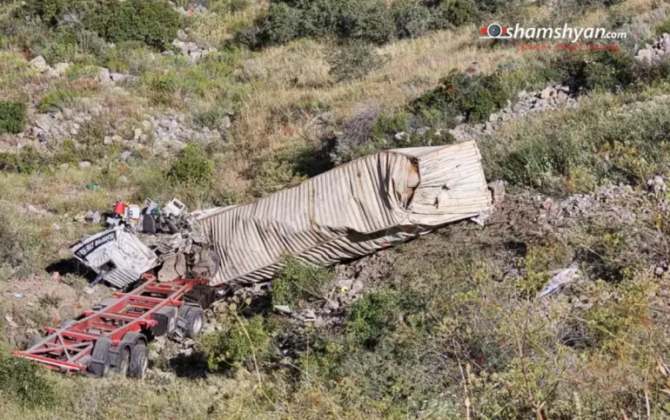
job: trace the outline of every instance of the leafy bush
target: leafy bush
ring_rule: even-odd
[[[391,8],[395,22],[396,28],[396,36],[399,38],[415,38],[424,34],[430,29],[432,21],[431,11],[425,6],[419,3],[409,0],[403,0],[394,4]]]
[[[193,186],[206,187],[212,184],[214,173],[214,162],[208,158],[208,154],[202,144],[198,143],[188,143],[179,157],[173,162],[167,174],[167,178],[174,184],[184,184]]]
[[[510,95],[503,87],[498,75],[471,75],[453,71],[450,75],[443,79],[437,88],[417,99],[413,105],[414,111],[423,114],[429,114],[436,111],[445,115],[456,115],[463,114],[468,122],[475,123],[485,121],[491,113],[505,106]]]
[[[339,20],[338,31],[337,35],[343,40],[356,39],[376,44],[383,44],[390,41],[394,38],[395,28],[393,17],[388,7],[382,2],[375,0],[349,0],[348,4],[343,5],[343,11]]]
[[[454,26],[456,27],[475,21],[478,16],[477,6],[475,5],[474,0],[445,0],[436,5],[433,11],[432,26],[433,29],[445,29]]]
[[[348,338],[358,343],[363,343],[370,347],[374,347],[374,345],[384,333],[393,329],[393,325],[400,311],[400,297],[398,293],[387,289],[383,289],[367,295],[353,304],[350,309],[348,316],[347,334]]]
[[[105,2],[94,10],[86,15],[84,22],[85,27],[96,32],[109,42],[140,41],[154,47],[162,47],[173,40],[176,36],[179,25],[179,14],[166,2],[157,2],[138,0],[131,0],[124,2]]]
[[[247,321],[236,317],[223,324],[227,326],[224,331],[202,335],[198,343],[198,349],[205,355],[209,369],[213,371],[222,371],[239,368],[244,366],[251,370],[256,363],[260,363],[271,355],[270,338],[261,316],[257,316]]]
[[[284,266],[277,274],[272,284],[272,300],[274,305],[287,305],[293,307],[297,306],[300,300],[308,301],[323,298],[333,277],[333,273],[324,268],[306,264],[299,261],[293,258],[289,258],[286,262]]]
[[[30,174],[39,168],[42,163],[43,159],[33,147],[29,146],[25,146],[17,153],[0,153],[0,170],[10,172],[25,173]]]
[[[283,44],[298,38],[304,34],[300,27],[303,25],[303,15],[301,10],[291,7],[284,3],[272,4],[264,23],[265,36],[269,44]]]
[[[57,111],[62,110],[63,104],[69,101],[78,96],[76,92],[69,91],[63,90],[55,90],[47,93],[42,99],[38,105],[38,110],[41,112]]]
[[[587,57],[577,55],[573,56],[569,54],[556,58],[550,65],[558,71],[566,83],[576,88],[599,89],[610,91],[627,88],[636,83],[645,72],[640,72],[640,67],[645,65],[636,62],[632,55],[624,52],[603,51],[591,54]]]
[[[342,46],[332,55],[328,59],[330,66],[330,75],[338,82],[360,79],[372,71],[378,68],[382,65],[382,61],[372,46],[368,44],[360,42],[352,42]]]
[[[657,36],[659,36],[665,33],[670,33],[670,19],[667,19],[657,23],[654,27],[654,31]]]
[[[16,102],[0,102],[0,134],[5,133],[16,134],[20,133],[24,130],[27,108],[26,103]]]
[[[54,402],[56,398],[56,394],[53,383],[45,376],[43,369],[32,363],[20,358],[12,356],[4,348],[0,348],[0,381],[3,385],[0,394],[8,394],[16,398],[24,405],[29,408],[41,406],[45,407]]]

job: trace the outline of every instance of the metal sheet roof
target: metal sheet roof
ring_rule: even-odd
[[[475,142],[466,142],[455,145],[391,150],[364,157],[336,168],[293,187],[246,205],[206,211],[199,219],[205,234],[209,236],[220,263],[210,284],[217,285],[232,281],[247,283],[271,278],[282,263],[283,257],[290,255],[312,263],[327,265],[363,256],[385,247],[411,239],[448,223],[478,216],[490,208],[491,200],[481,164],[481,156]]]

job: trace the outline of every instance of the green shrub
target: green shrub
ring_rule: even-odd
[[[26,117],[27,107],[25,103],[17,102],[0,102],[0,134],[5,133],[16,134],[20,133],[24,130]]]
[[[631,86],[636,80],[636,61],[630,54],[622,53],[611,53],[607,52],[598,55],[595,59],[590,60],[586,65],[584,70],[585,86],[589,89],[602,89],[608,91],[613,91]]]
[[[0,171],[3,171],[29,174],[38,169],[43,162],[43,158],[39,154],[32,146],[26,146],[21,148],[19,152],[15,154],[13,153],[0,153]]]
[[[58,90],[49,92],[44,96],[38,105],[38,111],[43,112],[57,111],[62,110],[64,103],[70,101],[79,95],[75,92],[71,91]]]
[[[194,113],[193,117],[193,121],[199,126],[206,127],[212,129],[217,129],[221,123],[223,119],[227,114],[224,110],[219,107],[211,107],[211,108],[201,111]]]
[[[478,10],[473,0],[445,0],[436,5],[433,11],[432,25],[433,29],[445,29],[453,26],[457,27],[475,21],[478,16]]]
[[[289,258],[282,269],[277,273],[272,283],[272,301],[274,305],[287,305],[295,308],[300,300],[310,301],[318,299],[323,299],[333,278],[333,273],[324,268],[304,263],[294,258]]]
[[[640,70],[645,64],[636,62],[632,55],[622,51],[615,52],[603,51],[586,56],[569,54],[560,56],[552,61],[550,65],[560,74],[564,82],[573,86],[590,90],[596,89],[608,91],[613,91],[630,87],[637,82],[648,83],[652,81],[640,79],[643,75],[648,73]]]
[[[655,24],[654,29],[655,35],[659,36],[665,33],[670,33],[670,19],[666,19],[662,21]]]
[[[78,63],[68,68],[65,72],[65,76],[72,81],[77,80],[82,78],[91,79],[96,77],[99,73],[99,67],[96,66],[89,63]]]
[[[249,0],[215,0],[211,2],[209,7],[212,12],[217,13],[234,13],[239,12],[245,9],[249,6]]]
[[[491,113],[505,106],[510,95],[504,88],[498,75],[471,75],[453,71],[450,75],[443,79],[437,88],[417,99],[413,104],[414,111],[425,115],[436,111],[446,116],[463,114],[468,122],[475,123],[485,121]]]
[[[484,12],[494,14],[499,13],[503,11],[507,8],[513,7],[520,2],[517,0],[474,0],[476,5],[478,9]]]
[[[373,347],[380,338],[387,332],[393,330],[395,322],[398,316],[401,312],[400,307],[400,296],[397,292],[386,289],[382,289],[366,295],[351,306],[348,314],[347,335],[348,339],[361,344],[365,344],[369,347]]]
[[[209,369],[213,371],[222,371],[244,367],[253,370],[256,363],[260,363],[267,359],[271,354],[270,338],[261,316],[257,316],[247,321],[236,317],[225,322],[226,330],[219,332],[202,335],[198,343],[198,349],[205,355]]]
[[[354,41],[342,46],[332,55],[328,59],[330,66],[330,75],[338,82],[361,79],[370,72],[382,66],[382,60],[371,45],[358,41]]]
[[[392,14],[389,9],[383,2],[376,0],[350,0],[343,9],[343,12],[339,20],[338,31],[338,35],[342,40],[357,39],[376,44],[383,44],[390,41],[394,38],[395,30],[395,23]]]
[[[47,407],[55,401],[56,397],[56,392],[53,384],[45,375],[44,369],[26,360],[10,355],[8,351],[0,347],[0,382],[4,385],[0,391],[0,395],[7,394],[16,398],[25,406],[29,408],[42,407]]]
[[[214,162],[208,158],[208,154],[202,144],[193,142],[186,145],[180,156],[173,162],[167,174],[167,178],[174,184],[184,184],[199,187],[206,187],[212,184],[214,173]]]
[[[45,23],[52,26],[58,24],[59,19],[67,12],[79,10],[86,10],[92,1],[88,0],[27,0],[20,12],[22,15],[38,17]]]
[[[292,2],[286,2],[297,9],[301,10],[304,16],[304,20],[302,23],[302,36],[313,37],[317,38],[331,36],[337,33],[343,11],[354,3],[349,0],[336,1],[330,0],[313,0],[311,1],[303,0]]]
[[[283,44],[300,37],[305,33],[300,29],[303,24],[303,16],[302,11],[282,3],[277,4],[272,4],[264,23],[264,35],[268,43],[273,44]]]
[[[393,4],[391,9],[394,19],[396,27],[396,36],[399,38],[415,38],[424,35],[430,29],[432,22],[432,18],[431,11],[425,6],[412,0],[403,0]]]
[[[127,41],[141,41],[151,46],[160,48],[172,41],[176,36],[179,25],[179,14],[166,2],[135,0],[131,0],[124,2],[106,2],[85,16],[84,23],[85,27],[96,32],[106,40],[115,43]]]

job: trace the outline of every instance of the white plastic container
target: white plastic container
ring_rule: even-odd
[[[134,205],[129,205],[127,209],[127,216],[126,216],[129,223],[133,224],[137,224],[140,220],[141,210],[139,205],[132,204]]]

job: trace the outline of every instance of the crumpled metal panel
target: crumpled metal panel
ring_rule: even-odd
[[[370,254],[380,249],[409,240],[448,223],[478,216],[490,210],[491,200],[481,164],[481,157],[475,142],[466,142],[455,145],[391,150],[365,157],[341,166],[298,185],[247,205],[209,210],[197,218],[220,261],[211,282],[213,286],[232,281],[246,283],[270,279],[281,265],[284,257],[290,255],[312,263],[328,265]]]
[[[104,266],[111,263],[116,267],[104,275],[104,280],[118,288],[122,288],[137,281],[141,275],[157,265],[157,258],[155,253],[142,242],[138,238],[134,233],[128,231],[122,227],[117,227],[92,236],[77,244],[72,250],[75,257],[91,268],[98,274]]]

